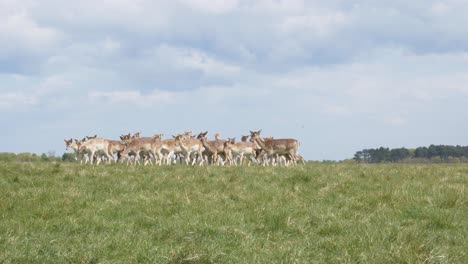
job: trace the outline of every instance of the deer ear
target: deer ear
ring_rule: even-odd
[[[173,138],[178,138],[176,136],[172,135]]]
[[[261,128],[258,132],[258,134],[260,134],[262,130]]]

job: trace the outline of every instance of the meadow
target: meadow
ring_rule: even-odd
[[[100,166],[87,166],[70,163],[37,162],[33,163],[0,162],[0,263],[468,263],[468,203],[465,189],[468,185],[468,164],[369,164],[315,163],[293,168],[275,167],[231,167],[143,166],[129,167],[119,164]]]

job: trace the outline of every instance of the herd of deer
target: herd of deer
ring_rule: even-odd
[[[289,166],[296,165],[298,161],[305,163],[304,159],[298,152],[299,142],[295,139],[286,139],[262,138],[259,131],[250,131],[250,135],[242,136],[241,141],[236,143],[235,138],[221,139],[219,134],[215,134],[215,140],[206,139],[207,132],[202,132],[196,136],[192,136],[192,131],[187,131],[182,134],[174,135],[169,139],[163,139],[163,134],[157,134],[151,137],[140,137],[140,132],[135,133],[132,137],[130,133],[119,136],[121,140],[111,140],[100,138],[96,135],[91,137],[88,136],[80,140],[76,139],[65,139],[66,149],[73,149],[76,155],[76,159],[80,159],[81,163],[98,164],[104,159],[108,163],[127,160],[127,164],[140,164],[141,159],[145,165],[148,163],[162,165],[169,165],[178,161],[193,165],[197,164],[234,165],[243,164],[246,159],[249,166],[253,162],[264,165],[280,165]]]

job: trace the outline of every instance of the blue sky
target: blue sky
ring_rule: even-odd
[[[223,1],[201,0],[155,1],[137,0],[94,1],[26,1],[0,0],[0,121],[2,125],[0,152],[47,152],[52,150],[59,154],[65,151],[63,139],[95,134],[115,140],[120,134],[139,131],[148,136],[157,133],[171,134],[191,130],[196,133],[207,130],[211,136],[218,131],[224,137],[239,137],[251,130],[263,129],[264,136],[297,138],[301,141],[301,152],[305,158],[317,160],[350,158],[357,150],[382,146],[408,148],[433,144],[468,145],[468,26],[468,1],[456,0],[375,1],[227,0]]]

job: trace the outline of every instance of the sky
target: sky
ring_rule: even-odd
[[[383,146],[391,148],[427,146],[431,144],[468,145],[468,0],[424,0],[360,1],[338,0],[321,1],[309,0],[179,0],[167,1],[125,0],[35,1],[0,0],[0,152],[64,153],[65,149],[64,139],[97,134],[102,138],[115,139],[124,133],[141,131],[143,137],[163,132],[166,137],[189,130],[195,132],[208,131],[208,138],[219,132],[223,138],[244,136],[251,130],[262,130],[262,136],[298,139],[301,143],[299,151],[308,160],[339,160],[349,158],[358,150]]]

